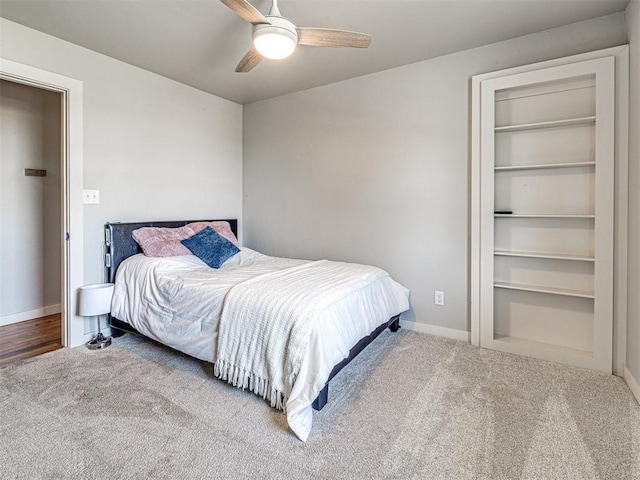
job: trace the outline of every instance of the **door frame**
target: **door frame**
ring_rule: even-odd
[[[85,340],[83,318],[77,315],[77,289],[84,284],[83,257],[83,217],[82,194],[83,172],[83,82],[78,80],[5,59],[0,57],[0,79],[54,92],[61,93],[61,156],[62,230],[64,238],[62,245],[62,343],[64,347],[71,347],[83,344]]]
[[[480,244],[481,239],[480,220],[481,191],[480,174],[481,143],[480,138],[481,114],[481,82],[493,78],[605,57],[615,56],[615,114],[614,214],[614,278],[613,373],[623,377],[626,358],[627,319],[627,268],[628,234],[628,145],[629,93],[629,49],[628,44],[610,48],[474,76],[471,82],[471,129],[470,186],[469,209],[470,213],[469,272],[469,312],[471,339],[473,345],[480,346],[480,290],[481,267]]]

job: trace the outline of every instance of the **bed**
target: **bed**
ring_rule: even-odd
[[[218,269],[210,268],[194,255],[155,258],[144,255],[131,234],[142,227],[180,228],[200,221],[186,220],[165,222],[109,223],[105,224],[106,264],[108,281],[116,284],[110,321],[114,336],[127,332],[143,335],[189,355],[214,364],[215,375],[235,385],[258,393],[275,407],[285,411],[290,428],[302,440],[306,440],[311,429],[312,409],[321,410],[327,402],[330,380],[388,327],[392,332],[398,331],[400,313],[408,309],[408,290],[395,282],[383,271],[374,267],[323,261],[314,262],[267,256],[244,247]],[[297,370],[281,379],[276,375],[271,382],[263,379],[271,375],[272,366],[261,367],[269,374],[249,374],[237,366],[245,352],[260,348],[268,351],[276,365],[295,363]],[[318,321],[308,330],[298,328],[297,338],[292,334],[285,335],[270,325],[283,317],[284,305],[298,308],[296,315],[312,316]],[[326,272],[354,267],[363,268],[343,277],[349,279],[344,287]],[[233,234],[237,236],[237,219],[203,221],[206,222],[227,222]],[[322,302],[314,300],[325,283]],[[264,299],[274,295],[275,307]],[[291,388],[279,387],[281,381]],[[290,296],[280,295],[285,290]]]

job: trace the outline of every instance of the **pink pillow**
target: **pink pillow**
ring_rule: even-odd
[[[162,257],[173,256],[192,255],[192,252],[181,243],[181,241],[192,236],[196,233],[193,229],[187,226],[175,228],[149,227],[144,227],[134,230],[132,233],[133,238],[141,247],[145,255],[152,257]]]
[[[224,221],[215,221],[213,222],[194,222],[187,225],[187,227],[190,227],[195,233],[199,233],[205,229],[206,227],[210,227],[220,235],[228,240],[238,247],[239,243],[230,226],[228,222]]]

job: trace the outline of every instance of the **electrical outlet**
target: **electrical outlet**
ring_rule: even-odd
[[[99,190],[83,190],[83,203],[86,204],[99,204]]]
[[[444,292],[442,291],[435,291],[434,298],[434,302],[436,305],[443,306],[445,305],[445,301]]]

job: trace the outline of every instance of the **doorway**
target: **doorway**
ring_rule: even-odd
[[[62,223],[63,238],[62,243],[62,343],[64,347],[72,347],[82,345],[91,338],[91,334],[84,334],[83,318],[78,315],[76,310],[78,290],[84,284],[83,261],[84,253],[83,236],[82,180],[83,176],[83,82],[79,80],[0,57],[0,79],[59,93],[61,97],[61,124],[62,136],[61,141]]]
[[[0,79],[0,120],[2,127],[0,134],[0,223],[2,227],[0,233],[0,364],[18,358],[23,358],[63,347],[62,294],[62,190],[62,93]]]

